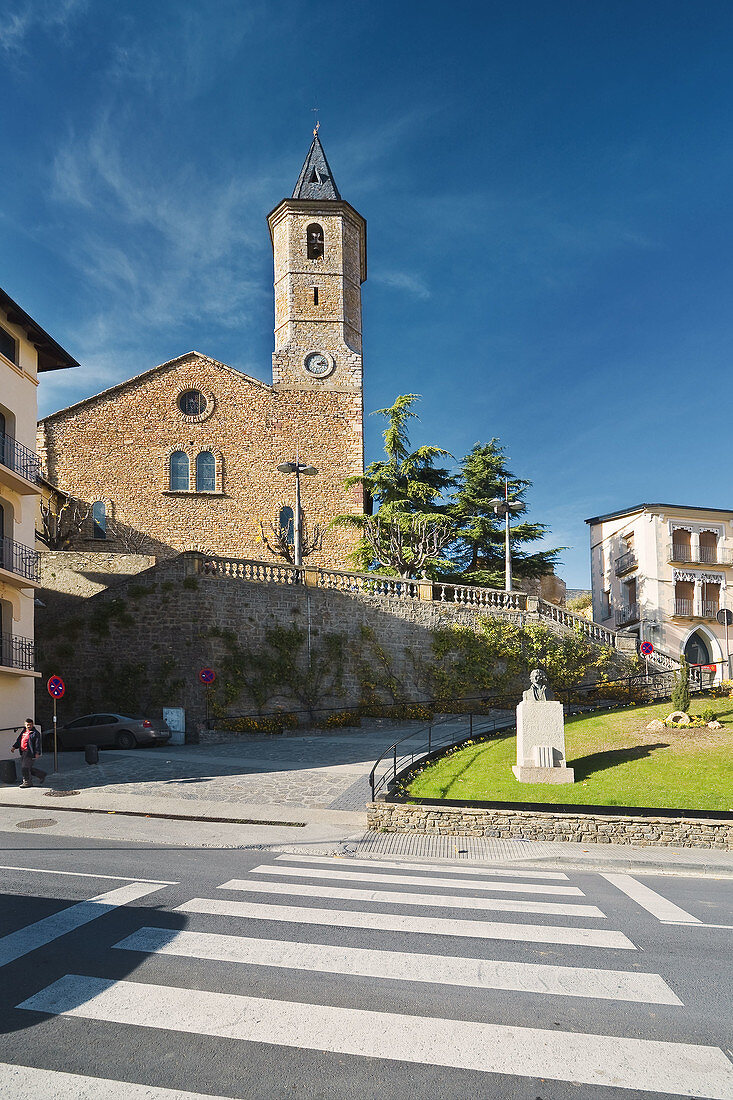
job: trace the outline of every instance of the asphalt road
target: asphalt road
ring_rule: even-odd
[[[733,884],[727,879],[564,872],[545,863],[535,868],[445,864],[185,848],[0,833],[0,1019],[0,1095],[9,1100],[50,1097],[160,1100],[189,1095],[267,1099],[285,1097],[539,1100],[701,1097],[733,1100]]]

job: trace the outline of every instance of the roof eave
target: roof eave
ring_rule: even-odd
[[[0,287],[0,306],[5,312],[9,323],[17,326],[23,329],[29,342],[35,346],[38,354],[38,372],[43,373],[48,371],[76,367],[81,365],[63,348],[24,310]]]

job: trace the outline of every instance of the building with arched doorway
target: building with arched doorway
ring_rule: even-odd
[[[640,641],[650,641],[659,653],[697,665],[715,665],[718,678],[729,678],[729,647],[733,647],[733,625],[727,631],[721,613],[733,606],[733,510],[715,509],[656,503],[643,504],[586,520],[590,528],[593,616],[596,621],[637,636]]]

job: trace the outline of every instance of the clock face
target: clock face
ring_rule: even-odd
[[[304,363],[305,369],[308,373],[316,377],[322,377],[330,373],[332,368],[331,362],[325,354],[318,352],[314,352],[307,356]]]

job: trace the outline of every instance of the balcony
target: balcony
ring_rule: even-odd
[[[0,636],[0,667],[5,670],[11,670],[21,672],[35,672],[35,648],[33,640],[15,635],[3,633]]]
[[[38,494],[38,481],[40,470],[40,461],[37,454],[24,446],[12,437],[4,433],[0,433],[0,481],[4,481],[12,489],[22,495]]]
[[[623,626],[639,621],[639,608],[638,603],[634,603],[627,606],[617,609],[615,613],[615,623],[617,627]]]
[[[615,564],[615,575],[619,576],[629,572],[638,567],[638,562],[634,551],[630,550],[617,558]]]
[[[674,616],[690,618],[694,617],[694,601],[691,599],[682,599],[676,598],[674,601]]]
[[[718,601],[704,601],[701,606],[701,617],[704,618],[711,619],[715,618],[720,608],[720,605]]]
[[[733,554],[731,550],[718,547],[700,547],[696,550],[686,545],[673,543],[668,553],[668,562],[673,563],[687,563],[709,565],[719,565],[730,566],[733,562]]]
[[[36,586],[39,582],[39,554],[31,548],[5,537],[0,539],[0,571],[6,571]]]

